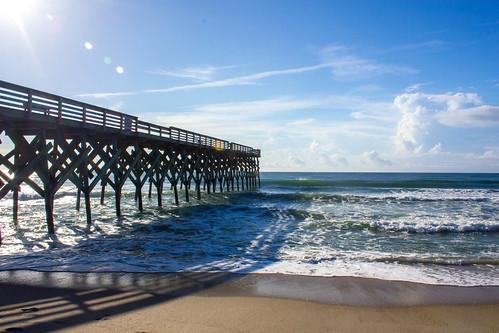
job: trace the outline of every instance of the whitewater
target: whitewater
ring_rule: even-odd
[[[115,218],[112,193],[107,193],[105,205],[101,206],[97,195],[91,199],[95,223],[86,227],[84,212],[75,211],[75,193],[69,186],[63,187],[56,197],[56,236],[47,235],[44,220],[44,202],[27,188],[22,188],[20,218],[16,226],[11,220],[11,201],[8,197],[0,202],[3,243],[0,247],[0,270],[28,269],[44,271],[121,272],[226,271],[244,273],[276,273],[324,276],[353,276],[449,285],[499,285],[499,174],[296,173],[262,173],[262,186],[257,192],[204,194],[202,200],[175,206],[170,193],[165,193],[163,209],[155,207],[155,197],[145,201],[145,212],[139,213],[136,207],[133,188],[129,183],[124,187],[123,218]]]

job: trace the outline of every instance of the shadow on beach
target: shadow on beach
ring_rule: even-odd
[[[258,193],[236,194],[239,204],[200,204],[168,210],[175,217],[167,218],[163,216],[151,219],[146,224],[122,226],[121,233],[134,232],[139,236],[161,231],[167,238],[159,244],[141,243],[137,256],[147,247],[152,261],[161,263],[161,255],[169,252],[177,263],[182,262],[183,256],[188,264],[172,273],[80,272],[45,272],[14,269],[0,272],[0,288],[2,295],[0,302],[0,331],[45,332],[66,328],[95,320],[104,320],[109,317],[146,307],[216,286],[241,277],[266,266],[276,258],[283,239],[293,229],[298,217],[274,207],[249,206],[248,201],[258,200]],[[109,244],[105,234],[99,234],[90,239],[84,238],[73,249],[63,245],[71,254],[68,258],[77,258],[79,250],[84,257],[86,252],[95,250],[96,246],[105,246]],[[212,255],[183,253],[191,245],[187,242],[196,242],[195,252],[201,250],[213,251]],[[36,256],[56,256],[58,252],[48,250],[29,253],[36,262]],[[198,220],[205,224],[201,230],[193,230],[192,225],[186,226],[191,220]],[[230,232],[238,234],[236,247],[233,239],[226,242],[221,234],[226,233],[230,239]],[[233,218],[232,221],[217,225],[221,218]],[[12,256],[12,261],[22,260],[22,256]],[[188,236],[192,233],[206,233],[197,237]],[[242,263],[236,270],[233,263],[238,261]],[[244,255],[249,255],[253,260],[244,260]],[[10,256],[4,256],[3,261],[8,262]],[[140,215],[132,214],[131,219]],[[273,223],[279,218],[281,223]],[[116,261],[124,260],[117,256]],[[148,264],[146,259],[141,264]],[[52,241],[58,243],[57,237]]]

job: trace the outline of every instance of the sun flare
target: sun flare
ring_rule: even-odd
[[[34,10],[37,4],[38,0],[0,0],[0,17],[3,19],[7,18],[14,20],[18,24],[22,24],[27,18]]]

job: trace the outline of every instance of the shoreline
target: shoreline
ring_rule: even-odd
[[[248,274],[189,272],[165,273],[84,273],[22,271],[0,271],[0,332],[47,332],[51,331],[72,332],[166,332],[171,331],[194,332],[281,332],[366,331],[393,332],[404,330],[427,332],[446,330],[494,332],[499,326],[499,318],[495,315],[499,310],[499,286],[471,287],[428,285],[418,283],[347,277],[323,277],[252,273]]]
[[[157,286],[181,286],[174,290],[175,294],[187,294],[195,292],[202,296],[217,297],[233,296],[252,297],[265,297],[300,300],[336,305],[359,306],[405,306],[465,304],[499,304],[499,285],[470,286],[431,284],[398,280],[389,280],[374,278],[342,276],[317,276],[280,273],[252,273],[185,271],[179,272],[87,272],[20,270],[0,270],[0,285],[13,284],[36,287],[53,288],[82,289],[103,288],[115,290],[133,288],[149,291]]]

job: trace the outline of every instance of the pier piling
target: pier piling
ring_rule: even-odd
[[[130,181],[134,186],[138,211],[143,211],[142,187],[149,182],[148,197],[152,198],[152,186],[157,190],[157,206],[162,208],[164,183],[168,182],[173,192],[173,203],[180,205],[179,188],[185,192],[185,201],[190,202],[190,191],[195,190],[197,200],[201,200],[201,190],[211,193],[227,191],[252,190],[260,185],[259,168],[260,150],[224,140],[173,127],[165,127],[142,121],[133,116],[3,81],[0,81],[0,130],[12,143],[7,154],[0,153],[0,200],[12,191],[12,212],[14,221],[18,221],[20,185],[27,186],[44,199],[47,229],[49,233],[55,233],[54,200],[61,187],[69,182],[74,186],[76,198],[76,209],[80,210],[83,196],[87,225],[92,223],[91,191],[100,183],[100,205],[104,204],[107,185],[114,193],[116,216],[122,216],[121,202],[124,183]]]

